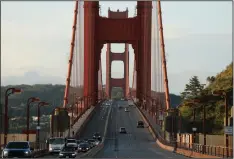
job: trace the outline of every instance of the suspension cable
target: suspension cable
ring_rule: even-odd
[[[65,108],[68,102],[68,97],[70,84],[70,80],[72,68],[73,55],[74,51],[74,50],[75,34],[77,22],[77,14],[78,6],[78,2],[77,0],[75,4],[74,17],[73,28],[72,37],[71,44],[70,53],[69,64],[68,69],[68,73],[66,82],[66,86],[64,96],[64,100],[63,107]]]

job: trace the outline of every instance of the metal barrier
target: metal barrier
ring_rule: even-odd
[[[178,147],[181,148],[195,152],[208,155],[220,157],[225,158],[223,157],[228,158],[233,158],[233,148],[229,148],[221,146],[205,145],[200,144],[196,143],[183,143],[177,142]]]

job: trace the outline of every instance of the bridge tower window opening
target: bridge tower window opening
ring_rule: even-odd
[[[125,49],[125,43],[111,43],[110,46],[111,49],[110,49],[112,53],[124,53]]]
[[[117,61],[112,61],[111,66],[111,78],[116,79],[123,79],[124,77],[124,63],[125,62],[121,61],[115,60]]]

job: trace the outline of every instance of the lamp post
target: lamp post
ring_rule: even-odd
[[[8,126],[9,126],[8,123],[9,119],[8,118],[8,97],[12,94],[21,93],[22,91],[21,89],[13,88],[8,88],[5,93],[5,112],[4,119],[5,117],[4,122],[4,147],[5,147],[7,142]]]
[[[179,137],[180,143],[181,145],[182,138],[181,134],[182,124],[182,118],[181,113],[179,109],[180,105],[181,106],[180,104],[177,108],[179,119]]]
[[[77,118],[79,115],[79,106],[80,102],[78,101],[80,101],[80,97],[78,96],[76,96],[75,102],[77,106]]]
[[[215,96],[222,96],[224,98],[225,106],[225,126],[228,126],[228,103],[229,97],[228,99],[229,92],[230,94],[232,90],[228,90],[226,93],[224,90],[217,90],[219,91],[214,91],[211,93]],[[225,142],[227,157],[229,156],[229,152],[228,147],[229,149],[229,143],[228,134],[225,134]]]
[[[43,102],[39,102],[37,106],[37,119],[38,117],[37,124],[37,148],[39,149],[40,134],[40,107],[43,106],[48,106],[49,104],[50,103]]]
[[[192,128],[193,134],[193,143],[195,143],[196,135],[197,128],[195,127]]]
[[[26,132],[27,136],[27,141],[29,141],[29,115],[30,111],[29,113],[29,107],[31,103],[35,102],[39,102],[41,100],[39,98],[35,97],[30,97],[27,102],[27,121],[26,125],[27,123],[27,128]]]

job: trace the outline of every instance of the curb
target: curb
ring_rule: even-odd
[[[156,134],[153,129],[150,123],[146,117],[145,117],[143,113],[138,106],[137,109],[141,117],[144,121],[144,122],[148,124],[148,129],[151,134],[156,141],[157,145],[163,149],[172,152],[188,157],[193,158],[222,158],[220,157],[214,156],[202,154],[192,151],[188,150],[180,149],[182,148],[177,148],[176,152],[172,146],[168,146],[163,144],[157,139]]]

